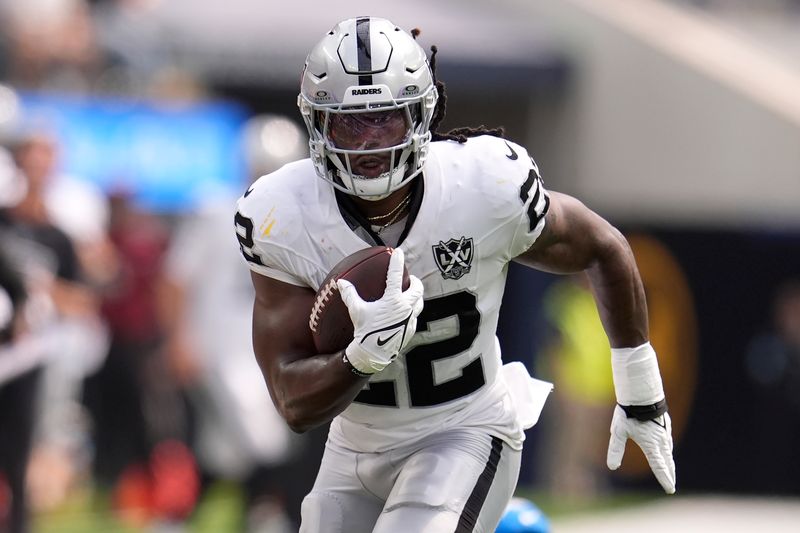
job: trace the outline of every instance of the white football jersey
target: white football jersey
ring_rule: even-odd
[[[481,426],[519,449],[524,436],[500,371],[502,363],[496,331],[509,261],[529,248],[541,233],[549,202],[536,166],[523,147],[497,137],[481,136],[462,144],[450,141],[433,143],[422,177],[424,190],[417,213],[412,212],[411,226],[399,247],[404,250],[407,269],[423,282],[425,306],[417,321],[417,332],[405,352],[383,371],[373,376],[352,404],[333,421],[331,437],[349,449],[376,452],[454,425]],[[353,229],[341,212],[332,186],[316,176],[310,160],[301,160],[259,179],[238,202],[236,229],[242,252],[251,269],[261,274],[317,290],[329,271],[344,257],[376,243],[362,227]]]

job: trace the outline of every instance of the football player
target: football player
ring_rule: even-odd
[[[300,432],[332,420],[326,450],[314,487],[302,505],[302,532],[493,531],[516,488],[525,429],[537,419],[543,400],[521,363],[502,365],[496,329],[509,261],[556,273],[587,271],[611,346],[618,405],[613,418],[608,466],[618,468],[627,438],[638,442],[666,493],[676,490],[671,431],[656,355],[649,342],[645,296],[631,250],[618,230],[574,198],[545,190],[536,165],[523,147],[499,137],[500,131],[468,128],[444,134],[435,131],[444,116],[444,85],[435,79],[435,48],[430,62],[415,38],[383,18],[360,17],[339,22],[313,49],[306,60],[297,104],[310,134],[310,159],[300,160],[258,180],[237,203],[236,232],[256,290],[253,320],[253,347],[275,405],[292,429]],[[354,340],[340,353],[316,353],[308,324],[315,292],[332,267],[346,256],[371,245],[394,246],[383,298],[365,303],[347,281],[337,284],[354,325]],[[412,277],[408,290],[400,289],[404,261]]]

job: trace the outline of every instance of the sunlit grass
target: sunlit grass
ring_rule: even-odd
[[[624,492],[601,494],[596,497],[579,500],[560,498],[545,491],[539,491],[527,489],[521,489],[517,491],[516,496],[532,500],[548,517],[556,517],[581,513],[586,513],[601,510],[610,510],[637,505],[649,502],[659,497],[659,493],[637,492]]]
[[[73,493],[69,500],[54,510],[36,514],[33,520],[33,533],[139,533],[150,530],[152,523],[134,525],[121,519],[112,510],[107,497],[102,493],[86,491]],[[244,504],[242,492],[237,485],[229,483],[215,483],[209,488],[186,526],[186,531],[190,533],[234,533],[239,531]]]
[[[142,533],[149,530],[152,524],[135,526],[124,522],[113,512],[105,495],[88,491],[75,492],[67,502],[55,510],[35,515],[33,533]],[[236,533],[240,531],[244,502],[242,490],[236,484],[219,482],[209,488],[186,526],[187,533]],[[559,517],[600,510],[611,510],[649,502],[659,496],[653,493],[615,493],[588,500],[578,501],[557,498],[546,492],[527,489],[519,489],[517,496],[531,500],[549,517]]]

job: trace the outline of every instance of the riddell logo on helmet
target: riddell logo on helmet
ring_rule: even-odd
[[[382,94],[382,88],[364,88],[362,89],[352,89],[351,94],[354,96]]]

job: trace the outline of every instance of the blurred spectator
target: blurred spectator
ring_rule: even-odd
[[[118,275],[105,292],[102,309],[111,333],[111,343],[106,360],[98,372],[87,379],[85,387],[85,401],[92,415],[96,450],[94,469],[96,479],[101,486],[112,490],[115,507],[126,518],[140,526],[153,520],[182,521],[192,510],[197,491],[197,475],[193,458],[182,442],[187,438],[188,424],[184,401],[162,355],[163,333],[157,318],[156,288],[168,239],[167,227],[153,215],[138,210],[123,191],[112,196],[110,235],[119,259]]]
[[[197,424],[194,445],[198,459],[207,480],[230,480],[245,483],[248,510],[258,509],[260,522],[283,520],[280,513],[285,503],[276,496],[277,481],[263,478],[277,475],[274,467],[283,464],[290,452],[290,436],[287,427],[274,408],[252,353],[250,317],[253,295],[238,254],[237,242],[230,238],[230,204],[234,198],[217,206],[206,206],[182,220],[171,245],[162,286],[163,315],[168,333],[167,352],[172,368],[189,392]]]
[[[76,91],[87,91],[94,80],[102,74],[109,60],[98,45],[88,5],[85,0],[27,0],[23,2],[3,0],[0,5],[7,36],[7,78],[15,85],[26,88],[66,89]]]
[[[194,100],[205,94],[204,85],[187,70],[176,66],[164,43],[170,29],[149,14],[158,3],[150,0],[133,0],[101,2],[86,0],[0,0],[0,78],[21,89],[53,91],[87,94],[98,93],[126,94],[136,97],[147,95],[165,99]]]
[[[772,323],[769,330],[756,336],[747,347],[745,362],[746,373],[757,393],[757,404],[753,406],[755,413],[752,430],[758,443],[757,452],[752,459],[754,463],[753,486],[760,490],[800,494],[800,480],[795,474],[800,471],[800,460],[796,451],[800,448],[800,280],[791,280],[780,286],[776,292],[772,307]]]
[[[313,482],[315,469],[306,467],[319,454],[308,447],[321,444],[310,440],[319,436],[293,436],[273,405],[252,351],[251,332],[251,315],[254,293],[241,260],[236,240],[230,237],[230,228],[235,194],[216,194],[198,200],[196,209],[180,220],[168,254],[162,289],[162,314],[169,334],[167,346],[172,365],[189,390],[197,420],[196,455],[208,480],[232,480],[243,483],[246,495],[246,514],[242,531],[279,533],[298,529],[300,501]],[[274,170],[283,164],[305,154],[305,139],[301,129],[287,118],[260,115],[250,120],[244,130],[245,148],[252,178]]]
[[[602,326],[593,296],[584,277],[580,275],[555,282],[548,289],[543,298],[544,309],[548,323],[555,333],[554,339],[546,353],[546,369],[538,374],[554,382],[555,387],[550,410],[545,410],[543,421],[550,429],[541,433],[545,438],[545,452],[540,462],[551,493],[558,498],[579,502],[593,499],[601,495],[608,484],[608,473],[605,463],[609,427],[615,398],[612,378],[609,343]]]
[[[54,135],[39,125],[29,125],[17,132],[14,137],[17,164],[27,178],[28,186],[41,204],[31,208],[42,212],[37,215],[50,221],[67,234],[76,246],[82,272],[86,282],[97,288],[107,284],[115,277],[117,265],[113,247],[108,237],[109,207],[107,198],[101,190],[89,182],[59,171],[59,147]]]
[[[113,275],[113,261],[105,234],[107,221],[105,197],[88,184],[58,172],[58,148],[55,139],[46,131],[30,127],[21,129],[12,137],[15,160],[24,179],[25,195],[11,211],[19,224],[57,228],[68,238],[74,279],[68,284],[62,283],[55,285],[60,307],[71,306],[70,310],[58,319],[62,340],[58,356],[49,359],[43,369],[39,412],[40,421],[29,475],[33,505],[38,508],[49,508],[61,502],[73,484],[86,469],[88,461],[87,422],[80,400],[83,378],[100,364],[107,348],[106,330],[99,319],[99,301],[94,287]],[[56,471],[64,474],[56,477]]]
[[[33,426],[33,396],[37,376],[35,372],[23,372],[22,377],[11,377],[7,371],[0,371],[0,530],[14,533],[26,531],[25,467],[29,450]],[[26,292],[22,275],[13,268],[1,247],[0,252],[0,364],[2,369],[14,355],[15,341],[23,322],[23,304],[26,297]]]
[[[99,3],[93,10],[97,21],[98,39],[107,50],[116,57],[120,58],[125,68],[116,68],[109,72],[109,78],[122,78],[121,83],[129,85],[133,93],[139,93],[152,74],[163,70],[174,73],[179,70],[173,56],[165,45],[165,41],[170,41],[170,28],[153,14],[160,2],[156,0],[113,0]],[[163,80],[156,85],[164,85]],[[169,90],[173,94],[179,91]]]
[[[64,405],[51,405],[45,402],[42,410],[34,409],[43,372],[49,365],[74,360],[94,337],[93,332],[79,326],[85,319],[91,319],[96,310],[95,301],[80,281],[79,265],[71,241],[63,232],[51,223],[43,207],[42,191],[29,180],[26,174],[12,165],[0,171],[0,196],[6,203],[0,207],[0,247],[15,270],[24,273],[24,280],[30,303],[25,310],[26,328],[31,331],[15,340],[0,358],[0,385],[3,397],[0,403],[0,432],[3,436],[3,466],[10,490],[12,502],[9,526],[12,532],[27,531],[27,502],[23,484],[29,456],[36,441],[38,450],[47,448],[55,451],[51,456],[58,468],[47,471],[49,489],[62,494],[68,489],[75,477],[75,450],[53,436],[80,434],[80,427],[66,427],[63,417],[49,415],[63,413]],[[38,496],[36,476],[29,478],[34,502]],[[34,440],[37,423],[39,436]],[[17,161],[21,152],[15,151]]]

